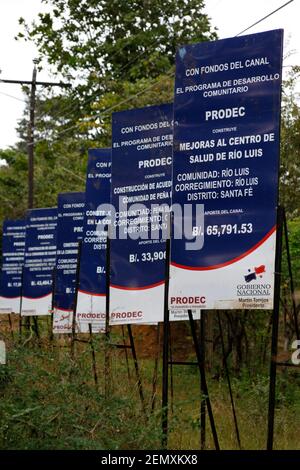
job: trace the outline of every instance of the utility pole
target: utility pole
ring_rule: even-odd
[[[72,85],[68,83],[58,82],[53,82],[37,81],[36,78],[37,76],[36,61],[34,61],[34,65],[32,77],[32,80],[20,80],[0,79],[0,83],[12,84],[29,85],[31,86],[30,99],[30,111],[28,129],[27,139],[28,159],[28,208],[30,209],[34,207],[34,140],[35,118],[36,92],[36,86],[39,85],[47,87],[58,86],[56,87],[68,88]]]
[[[35,115],[36,89],[36,79],[37,73],[36,66],[34,65],[32,77],[31,87],[30,102],[30,111],[28,127],[28,138],[27,136],[28,143],[27,147],[28,153],[28,207],[29,209],[33,208],[34,202],[34,137]]]

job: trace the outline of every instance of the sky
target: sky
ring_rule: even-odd
[[[28,42],[16,41],[14,38],[19,31],[18,19],[23,16],[27,22],[31,22],[41,11],[45,11],[46,7],[41,0],[0,0],[0,7],[0,79],[13,79],[30,80],[32,75],[33,59],[38,55],[34,45]],[[205,11],[211,19],[211,24],[218,28],[218,34],[220,39],[234,36],[289,0],[206,0],[206,6]],[[244,34],[249,34],[272,29],[283,28],[285,40],[284,53],[284,73],[288,70],[290,65],[300,65],[300,29],[299,25],[300,9],[300,0],[294,1]],[[17,122],[22,116],[25,104],[20,85],[5,84],[0,82],[0,148],[5,148],[14,144],[17,140],[16,128]],[[54,80],[49,70],[44,70],[38,74],[38,80]]]

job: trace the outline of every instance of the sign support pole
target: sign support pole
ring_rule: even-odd
[[[138,363],[135,346],[133,337],[132,332],[131,325],[127,325],[128,334],[129,336],[130,346],[132,353],[135,368],[136,374],[137,383],[141,402],[142,408],[143,413],[147,416],[145,405],[144,395],[143,390],[140,373]]]
[[[282,207],[278,205],[277,212],[277,226],[276,243],[275,266],[274,302],[273,306],[272,329],[271,357],[270,372],[269,397],[268,420],[267,451],[273,450],[274,426],[275,407],[276,393],[277,349],[278,343],[279,316],[280,304],[281,265],[282,255],[283,222],[284,224],[284,211]]]
[[[127,349],[128,348],[124,347],[124,351],[126,363],[128,379],[130,383],[131,377],[131,376],[130,372],[128,356]],[[122,324],[122,333],[123,345],[126,346],[125,334],[124,330],[124,326]]]
[[[21,341],[22,337],[22,325],[23,327],[22,320],[22,309],[23,293],[23,289],[24,271],[24,267],[22,267],[21,274],[21,278],[20,295],[20,302],[19,319],[19,341]]]
[[[171,354],[171,349],[169,349],[170,333],[170,328],[168,302],[169,283],[170,271],[170,238],[167,238],[166,243],[166,254],[165,277],[164,310],[163,335],[163,359],[162,382],[162,447],[167,449],[168,439],[168,405],[169,365],[198,365],[200,368],[200,364],[198,355],[199,351],[196,347],[195,340],[198,346],[197,337],[194,322],[191,326],[194,333],[194,341],[198,362],[184,362],[169,360],[169,351]],[[200,386],[201,394],[200,417],[200,437],[201,449],[205,449],[205,442],[206,402],[209,398],[205,377],[205,370],[203,375],[200,370]],[[204,320],[201,314],[201,328],[200,332],[201,338],[201,355],[204,359],[204,343],[205,337]],[[212,417],[212,427],[216,448],[219,448],[214,422]]]
[[[167,238],[166,243],[165,285],[164,296],[164,310],[163,333],[163,348],[162,381],[162,447],[167,449],[168,439],[168,380],[169,354],[169,315],[168,300],[169,286],[170,264],[170,238]]]
[[[105,348],[104,367],[105,389],[105,397],[107,400],[110,395],[111,384],[110,375],[111,370],[110,365],[110,344],[109,346],[110,338],[110,328],[109,324],[110,312],[109,313],[110,307],[110,245],[109,226],[107,232],[106,255],[106,310],[105,333]]]
[[[297,339],[300,339],[299,331],[299,327],[297,313],[294,284],[292,269],[290,251],[289,246],[288,229],[285,209],[283,207],[283,217],[284,233],[286,250],[287,256],[288,268],[290,283],[290,287],[292,300],[293,312],[294,320],[294,324],[296,336]]]
[[[111,389],[111,378],[110,355],[110,347],[112,346],[110,342],[110,327],[109,323],[110,317],[110,253],[111,247],[110,243],[109,228],[107,234],[106,259],[106,311],[105,334],[106,339],[105,344],[105,362],[104,367],[105,389],[105,396],[106,400],[110,395]],[[131,325],[127,325],[127,330],[129,338],[130,345],[120,344],[122,345],[113,345],[123,349],[130,348],[131,350],[135,368],[138,387],[142,408],[143,413],[147,416],[146,412],[144,396],[140,373],[138,363],[134,341],[132,332]]]
[[[200,412],[200,440],[201,450],[205,450],[206,444],[206,401],[204,389],[204,385],[201,375],[200,378],[201,399]],[[204,311],[201,311],[200,316],[200,344],[203,360],[205,362],[205,322]]]
[[[170,408],[172,415],[174,412],[174,390],[173,371],[173,364],[172,341],[171,328],[171,324],[169,324],[169,355],[170,359],[169,363],[170,369],[170,399],[171,397],[170,404]]]
[[[226,377],[227,382],[229,391],[230,398],[232,410],[235,429],[236,437],[239,449],[241,450],[241,443],[238,425],[236,413],[233,396],[232,391],[230,378],[228,366],[225,351],[225,345],[223,331],[219,310],[217,310],[217,315],[220,334],[221,339],[221,343],[223,358],[224,365]]]
[[[92,334],[92,324],[90,323],[88,324],[89,328],[90,344],[91,348],[92,362],[94,379],[96,390],[98,389],[98,378],[96,362],[96,358],[95,351]]]
[[[12,339],[13,341],[14,339],[14,337],[13,328],[11,314],[8,314],[8,319],[10,330],[11,335]]]
[[[34,330],[36,335],[38,339],[39,341],[40,339],[39,328],[38,323],[38,319],[36,315],[35,314],[32,318],[33,320]]]
[[[25,319],[25,327],[29,332],[31,328],[31,318],[30,316],[26,316]]]
[[[208,389],[206,381],[205,367],[202,354],[198,342],[192,311],[189,308],[188,312],[191,329],[195,349],[200,373],[203,391],[205,395],[207,408],[211,426],[212,433],[216,450],[220,450],[217,433],[214,418],[210,401]]]
[[[54,315],[55,299],[56,281],[56,267],[53,268],[52,277],[52,293],[51,310],[50,329],[49,340],[52,342],[54,338],[53,327]]]
[[[160,324],[158,323],[156,329],[157,327],[156,348],[156,353],[154,367],[152,382],[152,390],[151,409],[151,413],[153,413],[155,408],[156,397],[157,391],[157,386],[158,368],[160,352]]]
[[[72,325],[71,348],[71,356],[74,360],[75,352],[76,329],[76,316],[77,306],[78,294],[79,284],[80,272],[81,254],[82,242],[83,241],[79,240],[78,245],[77,263],[76,272],[75,291],[75,295],[73,307]]]

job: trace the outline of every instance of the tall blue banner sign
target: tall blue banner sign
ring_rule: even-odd
[[[159,322],[163,319],[164,276],[165,270],[165,242],[171,193],[172,144],[173,140],[173,108],[170,104],[114,113],[112,121],[112,204],[116,217],[112,216],[111,233],[111,274],[110,297],[110,324]]]
[[[109,209],[111,186],[111,149],[90,149],[88,155],[85,201],[85,207],[83,237],[83,241],[81,253],[80,276],[77,306],[77,316],[79,323],[93,324],[93,330],[96,325],[103,329],[105,325],[106,285],[106,243],[108,220],[107,220],[110,215]]]
[[[63,193],[58,195],[58,210],[57,233],[57,252],[55,272],[55,291],[54,300],[53,333],[70,333],[72,330],[72,323],[75,297],[76,281],[79,241],[82,240],[85,199],[85,192],[71,192],[69,193]]]
[[[25,238],[25,220],[6,220],[3,222],[2,243],[2,265],[0,279],[0,313],[20,313],[21,284],[22,280],[22,271],[24,260]]]
[[[195,210],[189,232],[182,237],[176,237],[176,230],[184,222],[184,212],[174,214],[174,234],[172,243],[169,304],[171,308],[194,307],[213,309],[269,309],[273,308],[275,247],[276,237],[276,209],[278,198],[279,141],[283,30],[275,30],[256,34],[182,47],[177,51],[174,111],[174,120],[176,124],[174,131],[173,204],[185,205],[200,209],[198,219]],[[204,210],[204,222],[200,211]]]
[[[40,209],[32,209],[27,212],[25,250],[23,275],[22,298],[22,303],[21,314],[25,316],[28,315],[50,315],[52,307],[52,290],[53,270],[55,265],[56,251],[57,208],[42,208]]]

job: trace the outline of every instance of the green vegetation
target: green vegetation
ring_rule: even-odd
[[[55,340],[54,345],[44,337],[40,346],[35,339],[23,346],[12,342],[7,332],[6,338],[9,343],[9,366],[0,368],[0,449],[159,449],[161,445],[161,423],[160,397],[161,369],[158,376],[159,381],[154,413],[150,413],[151,396],[154,361],[148,357],[139,360],[147,407],[148,419],[143,415],[136,384],[132,359],[129,360],[131,379],[128,378],[124,352],[113,351],[111,364],[112,376],[111,394],[105,400],[103,375],[104,359],[104,340],[101,335],[94,337],[99,382],[96,390],[93,377],[90,346],[86,344],[77,343],[76,360],[71,360],[68,340]],[[243,368],[237,376],[231,368],[233,390],[243,449],[264,449],[266,444],[266,432],[268,397],[268,357],[265,365],[259,372],[253,359],[251,368]],[[174,401],[170,398],[170,424],[169,449],[199,449],[199,408],[200,402],[198,369],[194,367],[173,367]],[[300,376],[297,370],[286,369],[278,372],[275,433],[275,449],[300,449],[296,430],[300,424]],[[208,383],[221,449],[237,449],[228,391],[224,376],[214,368],[208,374]],[[207,417],[207,449],[214,449],[209,422]],[[220,358],[216,355],[216,364]],[[122,340],[116,336],[115,341]]]
[[[110,146],[112,112],[120,110],[173,101],[175,49],[180,44],[216,39],[216,34],[203,10],[203,0],[136,0],[129,2],[98,0],[45,0],[49,13],[40,15],[34,25],[26,25],[26,19],[21,19],[19,39],[33,41],[39,49],[39,69],[47,62],[63,81],[72,82],[72,90],[42,90],[37,96],[35,138],[35,207],[55,206],[58,192],[84,190],[88,148]],[[123,354],[114,350],[112,362],[113,394],[105,400],[103,377],[103,337],[95,336],[99,385],[97,391],[93,379],[89,344],[77,344],[76,362],[71,361],[68,343],[55,342],[55,348],[48,342],[44,330],[41,348],[33,339],[24,346],[12,341],[0,322],[0,336],[8,341],[9,364],[0,368],[0,449],[155,449],[160,447],[160,388],[155,411],[146,422],[141,410],[132,366],[129,382]],[[266,431],[270,337],[270,312],[250,311],[223,311],[222,317],[226,354],[230,368],[243,449],[263,449],[266,445]],[[299,67],[294,67],[283,86],[282,105],[280,188],[280,200],[287,210],[291,256],[296,289],[300,290],[300,109],[295,87],[300,71]],[[174,367],[174,410],[170,414],[170,449],[199,448],[199,372],[192,367]],[[0,150],[0,159],[6,160],[7,166],[0,167],[0,219],[24,217],[27,205],[27,171],[26,138],[29,109],[27,104],[23,120],[18,123],[19,142],[13,148]],[[207,312],[207,363],[209,388],[222,449],[237,449],[222,358],[220,336],[214,312]],[[299,449],[297,434],[300,422],[299,371],[288,367],[278,373],[275,437],[275,449]],[[294,330],[287,264],[284,256],[283,267],[282,307],[279,347],[284,360],[289,359]],[[153,356],[140,346],[139,353],[147,356],[140,361],[148,411],[151,403],[151,383],[154,365]],[[182,325],[173,343],[179,357],[187,355],[186,346],[191,340],[186,326]],[[207,448],[214,447],[207,421]],[[29,90],[24,87],[24,94],[28,98]]]
[[[291,254],[292,265],[295,284],[296,289],[300,289],[300,218],[298,217],[288,222],[289,249]],[[285,284],[289,283],[288,282],[288,271],[286,257],[285,255],[283,258],[283,276]]]
[[[136,0],[129,2],[121,2],[117,0],[43,0],[49,12],[39,14],[34,24],[27,24],[26,19],[20,18],[20,31],[17,40],[34,42],[39,52],[39,70],[47,63],[59,80],[72,83],[72,90],[39,88],[36,102],[35,139],[35,207],[55,206],[58,192],[84,190],[85,182],[87,149],[93,147],[109,147],[111,143],[111,114],[115,111],[173,101],[175,52],[178,45],[217,38],[208,18],[203,12],[204,0],[167,0],[163,2],[156,0]],[[24,119],[19,122],[17,128],[20,140],[12,149],[0,151],[0,157],[8,162],[8,167],[0,167],[0,219],[24,216],[27,198],[27,166],[26,145],[29,110],[28,103],[24,112]],[[29,98],[29,89],[24,87],[25,97]]]
[[[296,91],[296,86],[299,80],[300,67],[297,66],[292,68],[284,84],[282,96],[281,133],[281,151],[280,186],[280,195],[281,203],[286,209],[289,218],[295,218],[300,216],[300,138],[300,116],[299,95]]]

